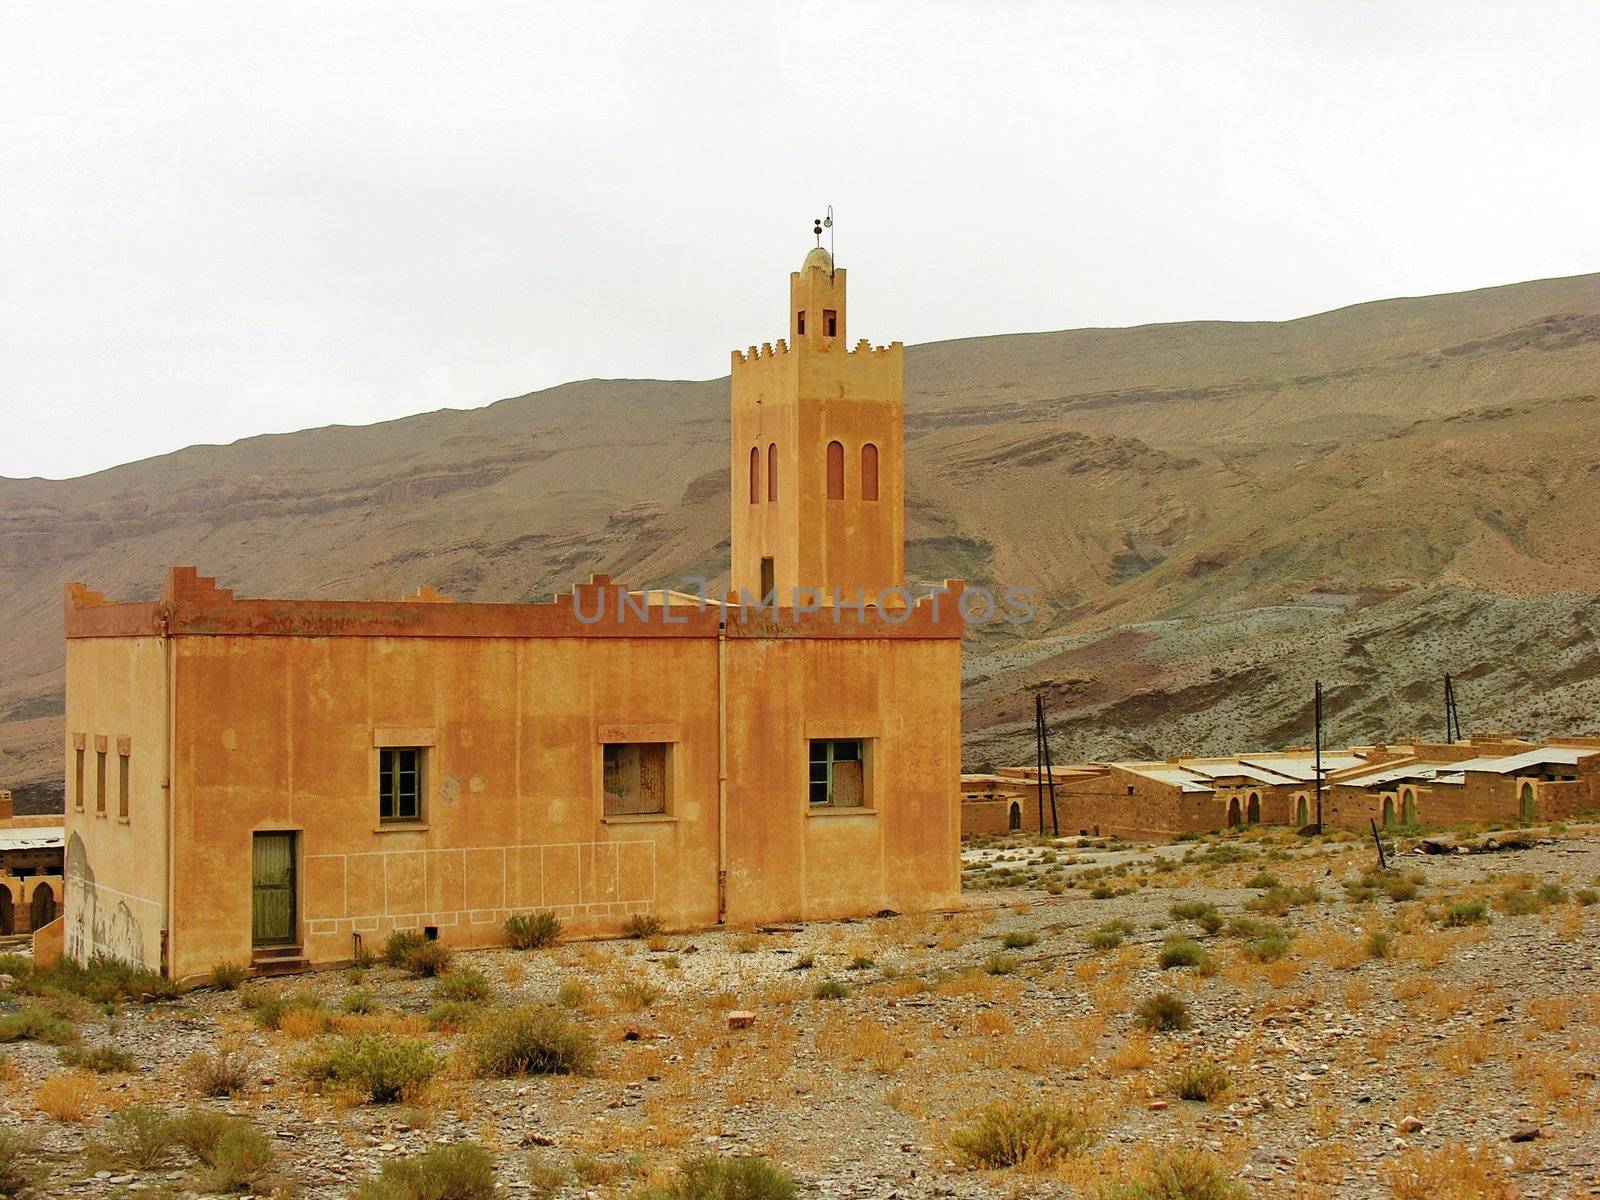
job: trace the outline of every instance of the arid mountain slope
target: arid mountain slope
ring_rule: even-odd
[[[1027,754],[1029,687],[1044,686],[1072,756],[1169,752],[1303,738],[1309,679],[1329,679],[1333,736],[1370,736],[1430,722],[1437,674],[1456,671],[1472,721],[1537,729],[1591,725],[1600,659],[1592,636],[1575,635],[1600,589],[1600,400],[1600,275],[1369,304],[1283,323],[1198,323],[980,338],[915,347],[908,352],[909,571],[919,581],[950,577],[1034,589],[1039,618],[1027,627],[975,631],[969,645],[968,751],[975,762]],[[193,563],[247,595],[377,595],[431,583],[463,599],[541,597],[596,569],[642,583],[725,572],[727,552],[727,383],[588,380],[470,410],[445,410],[364,428],[333,427],[182,451],[69,481],[0,479],[0,786],[59,776],[62,583],[76,577],[121,598],[152,596],[168,563]],[[1557,692],[1542,697],[1538,662],[1558,673]]]

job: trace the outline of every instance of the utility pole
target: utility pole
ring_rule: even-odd
[[[1462,738],[1462,731],[1457,708],[1452,676],[1447,672],[1444,677],[1444,695],[1446,722],[1446,744],[1452,744]]]
[[[1054,836],[1059,837],[1059,823],[1052,761],[1041,693],[1036,692],[1036,763],[1039,781],[1037,787],[1039,830],[1042,834],[1044,827],[1044,817],[1043,800],[1046,782],[1049,784],[1051,825]]]
[[[1314,705],[1315,739],[1314,743],[1316,800],[1316,823],[1318,834],[1322,832],[1323,821],[1322,798],[1322,790],[1323,774],[1321,760],[1322,736],[1322,691],[1320,681],[1315,681]]]

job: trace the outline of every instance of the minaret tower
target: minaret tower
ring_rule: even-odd
[[[884,590],[904,584],[904,505],[903,480],[904,344],[873,347],[865,340],[846,348],[846,274],[818,242],[797,272],[790,274],[789,338],[732,353],[732,588],[760,598],[776,588],[781,608],[791,606],[795,589],[817,589],[826,605],[835,597],[849,604],[863,592],[870,603]]]

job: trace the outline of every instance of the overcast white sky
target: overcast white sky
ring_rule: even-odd
[[[839,264],[852,270],[852,332],[884,341],[1200,318],[1283,318],[1365,300],[1600,270],[1600,3],[1206,3],[669,5],[490,2],[18,3],[0,0],[0,475],[73,475],[199,442],[482,403],[580,377],[717,377],[731,349],[784,332],[787,278],[811,243],[810,218],[835,205]]]

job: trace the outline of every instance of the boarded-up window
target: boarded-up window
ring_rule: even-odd
[[[837,335],[837,314],[835,310],[823,310],[824,336],[833,337]]]
[[[620,816],[666,813],[668,798],[668,743],[608,743],[603,745],[604,816]]]
[[[865,801],[865,781],[862,742],[858,740],[831,740],[813,739],[810,743],[809,799],[812,806],[861,807]]]
[[[844,498],[844,448],[841,442],[835,440],[828,443],[826,452],[827,498],[837,500]]]
[[[85,751],[83,747],[75,748],[75,781],[74,788],[75,802],[78,809],[83,809],[85,802],[84,794],[85,778]]]
[[[875,501],[879,499],[879,453],[875,444],[867,443],[862,446],[861,459],[861,499],[868,501]]]
[[[421,819],[420,802],[422,791],[423,749],[413,747],[387,747],[380,749],[379,810],[380,821],[417,821]]]
[[[97,803],[97,812],[103,815],[106,810],[107,764],[107,752],[103,750],[97,750],[97,759],[96,795]]]
[[[120,818],[127,819],[130,814],[130,760],[129,755],[119,753],[119,801],[118,810]]]
[[[752,447],[750,456],[749,477],[749,503],[754,505],[759,503],[761,487],[760,452],[758,447]]]
[[[775,444],[769,444],[767,455],[767,498],[770,503],[778,500],[778,467]]]

